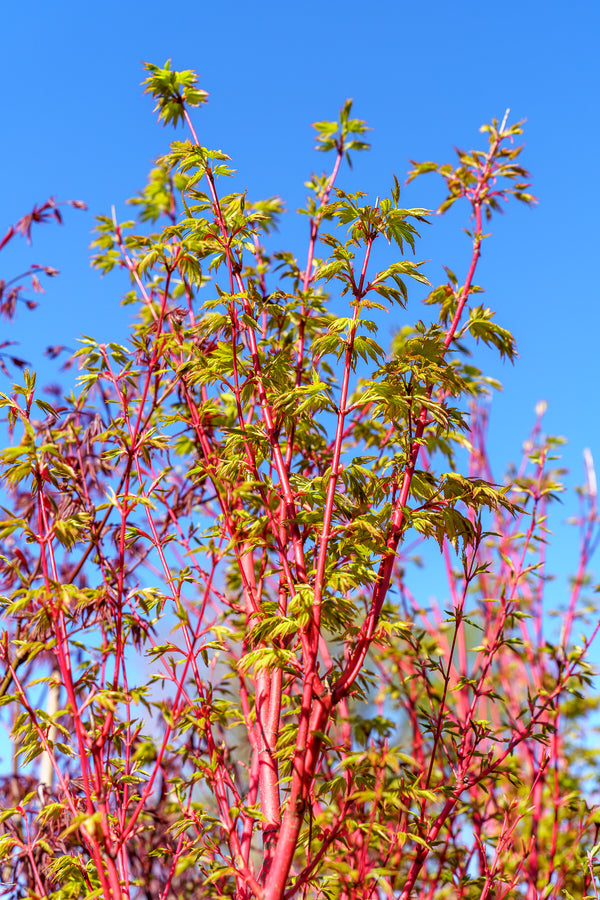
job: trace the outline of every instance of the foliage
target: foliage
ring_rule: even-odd
[[[148,65],[145,84],[164,123],[184,123],[191,137],[173,142],[131,204],[148,230],[99,216],[94,264],[101,273],[120,268],[131,280],[123,301],[137,310],[127,344],[81,340],[78,388],[54,409],[38,397],[32,373],[1,396],[11,439],[3,451],[1,702],[14,747],[14,772],[5,774],[0,851],[6,897],[291,898],[596,897],[597,810],[591,805],[597,755],[581,733],[596,705],[588,659],[593,627],[579,646],[570,636],[577,617],[594,611],[582,595],[598,533],[597,494],[591,465],[581,499],[581,554],[559,639],[550,640],[546,613],[548,508],[561,485],[553,464],[556,442],[544,436],[538,419],[520,467],[503,487],[494,483],[485,447],[486,397],[495,384],[473,365],[468,349],[481,340],[512,361],[515,341],[480,301],[475,276],[487,221],[505,199],[533,202],[514,141],[522,126],[496,122],[484,127],[488,149],[459,153],[457,166],[414,162],[408,179],[435,170],[447,184],[441,212],[460,199],[473,213],[466,278],[432,287],[413,254],[429,211],[401,208],[399,181],[377,201],[335,187],[341,163],[366,145],[366,126],[345,102],[338,121],[315,123],[317,148],[335,154],[330,175],[311,175],[306,209],[310,239],[303,264],[290,251],[266,251],[284,206],[277,196],[261,202],[216,187],[233,175],[227,154],[201,147],[189,111],[208,100],[192,72]],[[428,607],[410,592],[409,565],[416,544],[433,539],[441,551],[448,578],[448,602]],[[376,341],[382,313],[407,306],[411,283],[429,286],[421,319],[397,332],[388,351]],[[377,270],[374,245],[393,247],[393,261]]]

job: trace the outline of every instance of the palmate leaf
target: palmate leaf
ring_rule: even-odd
[[[503,358],[505,356],[512,361],[516,355],[516,347],[514,339],[509,332],[492,321],[494,314],[491,309],[479,306],[470,310],[468,321],[465,326],[477,340],[482,340],[486,345],[496,347]]]
[[[162,68],[145,62],[144,67],[149,73],[148,77],[143,81],[145,93],[149,93],[157,101],[154,111],[158,111],[160,120],[166,125],[170,123],[176,126],[184,117],[186,107],[193,108],[207,102],[208,98],[207,92],[197,87],[198,78],[195,72],[191,70],[177,71],[171,70],[169,59]]]

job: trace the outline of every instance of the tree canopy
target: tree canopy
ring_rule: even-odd
[[[597,753],[585,736],[595,704],[588,650],[597,630],[595,608],[585,593],[598,533],[597,491],[591,456],[578,519],[582,545],[557,636],[548,617],[549,507],[561,488],[556,439],[543,434],[541,407],[521,460],[501,485],[493,478],[486,445],[488,396],[498,385],[474,364],[472,350],[481,342],[513,361],[516,341],[482,302],[476,275],[489,223],[507,202],[534,203],[517,142],[523,126],[495,119],[481,129],[483,148],[458,152],[451,163],[412,162],[408,181],[433,172],[442,178],[441,215],[457,203],[464,209],[470,248],[461,277],[448,269],[445,284],[431,285],[418,253],[420,231],[432,221],[429,209],[402,207],[398,177],[375,199],[337,187],[339,169],[368,148],[366,126],[346,100],[336,121],[314,122],[316,149],[332,156],[328,172],[310,175],[305,209],[308,239],[302,255],[275,248],[282,199],[258,200],[225,187],[233,172],[228,154],[201,146],[191,114],[209,98],[192,71],[178,72],[147,64],[145,86],[164,125],[184,125],[188,133],[155,162],[145,187],[130,200],[137,221],[98,216],[93,265],[104,275],[119,268],[131,282],[122,302],[136,312],[128,342],[81,341],[77,387],[52,405],[41,399],[30,371],[1,396],[7,432],[2,462],[2,712],[13,742],[13,769],[2,774],[1,891],[6,897],[206,898],[469,898],[597,896]],[[447,596],[438,603],[411,592],[411,560],[425,544],[437,546],[447,573]],[[1,246],[59,208],[52,201],[8,231]],[[380,339],[385,314],[399,325],[388,348]],[[14,315],[24,283],[3,299],[5,315]],[[410,290],[426,288],[418,312]],[[5,368],[21,363],[6,350]]]

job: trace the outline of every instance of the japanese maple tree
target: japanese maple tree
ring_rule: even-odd
[[[433,171],[446,189],[438,213],[462,203],[471,246],[461,278],[448,269],[446,283],[433,287],[415,253],[430,211],[401,208],[398,179],[374,202],[336,186],[341,166],[366,148],[366,125],[345,102],[337,122],[315,122],[317,149],[332,154],[328,173],[311,175],[305,215],[309,240],[302,256],[275,248],[281,199],[256,200],[222,188],[233,174],[227,154],[202,147],[191,115],[207,98],[192,71],[176,71],[147,64],[145,85],[163,122],[188,129],[154,165],[145,188],[132,199],[138,223],[99,216],[93,264],[103,273],[120,268],[131,282],[122,301],[136,310],[126,344],[81,339],[78,386],[54,406],[41,399],[31,372],[1,395],[7,434],[3,455],[1,703],[13,746],[13,768],[2,775],[0,892],[8,897],[198,898],[413,898],[597,897],[596,751],[584,733],[595,705],[588,651],[598,626],[585,591],[598,534],[597,488],[590,454],[580,502],[581,549],[559,636],[548,617],[549,506],[562,485],[555,463],[557,440],[543,435],[542,408],[519,465],[500,486],[492,473],[486,446],[487,398],[496,385],[474,365],[470,352],[481,341],[512,361],[515,340],[481,301],[476,276],[487,224],[507,201],[534,202],[516,140],[522,127],[494,120],[482,128],[488,145],[448,164],[412,163],[409,180]],[[448,577],[437,604],[411,590],[411,560],[422,544],[438,547]],[[377,342],[385,312],[399,327],[388,348]],[[409,296],[413,283],[426,287],[424,301]],[[583,616],[584,638],[573,632]]]

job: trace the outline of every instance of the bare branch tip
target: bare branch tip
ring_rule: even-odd
[[[590,448],[585,447],[583,452],[587,486],[590,497],[595,498],[597,497],[597,481],[593,458]]]

